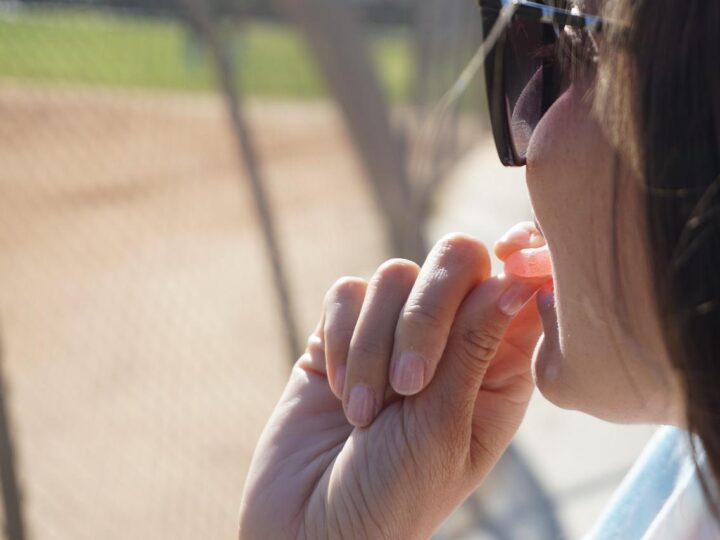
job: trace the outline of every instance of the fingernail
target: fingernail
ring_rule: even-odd
[[[538,284],[531,284],[522,282],[518,282],[512,284],[501,296],[498,302],[499,309],[508,316],[512,316],[516,315],[539,288]]]
[[[354,425],[359,426],[365,426],[370,422],[375,406],[373,392],[367,385],[359,384],[353,387],[350,392],[346,413],[349,421]]]
[[[346,366],[342,365],[336,368],[334,380],[334,384],[338,395],[342,396],[344,388],[345,379],[346,371]]]
[[[394,390],[400,394],[405,395],[413,395],[420,391],[423,386],[425,363],[422,357],[415,353],[410,351],[406,351],[400,355],[393,371],[391,381]]]

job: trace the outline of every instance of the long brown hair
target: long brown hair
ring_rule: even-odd
[[[599,67],[596,113],[605,126],[622,159],[643,186],[649,258],[658,311],[667,349],[684,387],[687,428],[700,438],[714,482],[700,475],[715,516],[720,515],[715,486],[720,485],[720,42],[720,2],[716,0],[607,0],[604,16],[628,24],[608,29],[603,57]]]

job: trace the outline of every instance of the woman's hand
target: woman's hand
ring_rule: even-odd
[[[433,249],[422,268],[406,260],[392,260],[381,265],[369,282],[356,278],[342,278],[327,292],[322,317],[301,358],[296,362],[286,388],[263,433],[254,454],[241,504],[240,533],[241,539],[321,538],[427,538],[482,480],[498,460],[515,433],[524,414],[533,386],[528,364],[542,328],[534,302],[523,307],[539,286],[513,281],[503,276],[490,278],[490,261],[484,245],[468,236],[455,234],[444,238]],[[495,248],[499,255],[511,251],[501,241]]]

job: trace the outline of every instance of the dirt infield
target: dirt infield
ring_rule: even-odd
[[[54,539],[234,538],[240,490],[255,441],[283,386],[288,368],[260,235],[221,101],[211,97],[183,97],[56,88],[30,88],[1,84],[0,95],[0,307],[5,369],[28,519],[33,538]],[[329,105],[252,104],[250,113],[281,232],[303,336],[314,326],[323,292],[342,273],[367,275],[384,256],[384,245],[374,209],[338,117]]]
[[[20,463],[19,471],[32,539],[177,539],[234,538],[240,492],[256,439],[284,385],[291,359],[286,358],[270,275],[247,186],[220,98],[65,88],[24,87],[0,81],[0,314],[1,360]],[[329,104],[252,103],[248,109],[277,220],[302,336],[314,326],[325,289],[343,274],[368,276],[387,254],[373,204],[339,117]],[[514,443],[540,481],[570,538],[581,537],[589,528],[653,430],[651,426],[618,426],[555,408],[536,395]],[[531,216],[522,169],[501,167],[489,139],[464,159],[436,201],[428,230],[430,239],[455,229],[465,231],[490,244],[512,224]],[[498,508],[501,493],[528,495],[514,483],[512,491],[501,471],[484,482],[485,491],[453,516],[435,538],[485,537],[466,529],[489,509],[498,515],[503,537],[526,538],[528,533],[511,534],[534,520],[531,506]]]

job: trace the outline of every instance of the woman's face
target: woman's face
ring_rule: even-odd
[[[683,415],[678,382],[667,358],[654,308],[650,274],[645,256],[643,238],[645,228],[642,206],[642,194],[636,182],[620,170],[616,178],[617,194],[613,191],[615,155],[593,116],[583,91],[573,84],[552,106],[538,124],[528,147],[526,177],[535,217],[544,234],[551,254],[555,283],[555,310],[544,316],[545,333],[535,352],[533,367],[537,385],[543,395],[560,406],[580,410],[614,422],[636,422],[641,421],[678,423]],[[613,254],[613,222],[616,228],[617,260]]]

